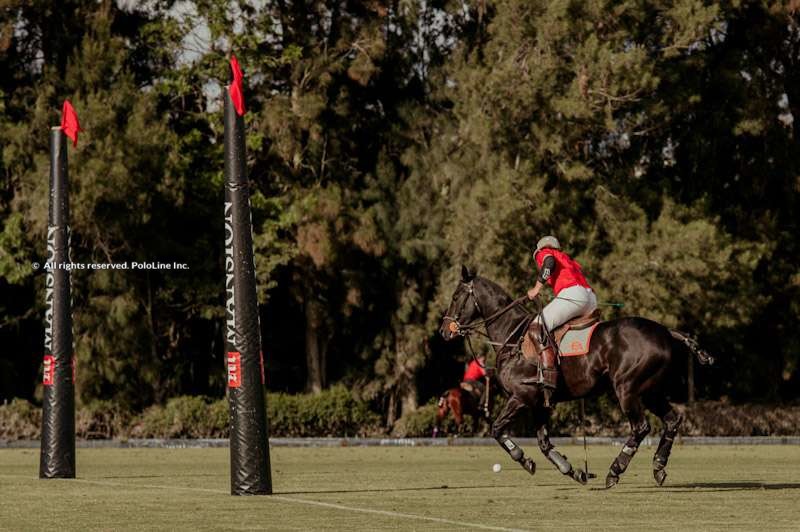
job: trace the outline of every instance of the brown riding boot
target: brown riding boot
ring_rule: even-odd
[[[556,367],[556,356],[552,345],[540,345],[540,354],[542,377],[543,392],[544,398],[544,406],[548,408],[551,407],[551,397],[557,386],[558,373]]]

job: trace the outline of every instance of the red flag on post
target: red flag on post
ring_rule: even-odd
[[[233,80],[230,86],[229,92],[234,105],[234,107],[238,115],[243,116],[245,113],[245,108],[242,83],[243,79],[243,75],[238,62],[235,56],[231,54],[230,64],[233,75]]]
[[[78,140],[78,132],[82,130],[79,123],[77,115],[69,100],[65,100],[63,106],[61,122],[61,130],[64,131],[65,135],[73,141],[73,146],[76,147]]]

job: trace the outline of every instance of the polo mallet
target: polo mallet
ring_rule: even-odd
[[[588,451],[586,434],[585,419],[585,414],[584,399],[582,398],[580,402],[581,425],[583,437],[584,455],[585,455],[584,466],[584,471],[586,472],[587,478],[596,478],[596,474],[590,472],[588,465]]]

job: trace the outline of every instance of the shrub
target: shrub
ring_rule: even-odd
[[[208,407],[208,424],[210,427],[214,427],[214,437],[223,438],[229,437],[229,404],[227,398],[222,398],[211,403]]]
[[[800,406],[780,406],[757,404],[732,405],[725,401],[705,401],[696,403],[690,406],[676,405],[676,410],[684,416],[685,420],[681,428],[681,433],[685,435],[724,436],[736,435],[747,436],[784,436],[800,434]]]
[[[292,395],[280,393],[267,394],[267,414],[269,422],[269,432],[271,436],[315,437],[334,436],[362,436],[379,432],[380,416],[370,410],[368,404],[355,398],[345,386],[339,384],[317,395],[304,394]],[[183,396],[171,399],[164,406],[154,405],[143,412],[135,421],[129,436],[141,438],[224,438],[229,436],[229,410],[227,398],[214,400],[199,396]]]
[[[129,426],[132,416],[130,412],[124,409],[118,404],[109,400],[96,400],[77,409],[76,416],[76,434],[78,438],[89,439],[108,439],[126,435],[129,430]]]
[[[216,400],[201,396],[184,396],[171,399],[164,405],[154,405],[136,416],[113,401],[94,401],[76,410],[76,432],[78,437],[86,439],[132,437],[141,438],[227,438],[229,430],[228,400],[224,398]],[[271,393],[266,397],[271,437],[337,437],[382,435],[381,417],[343,385],[337,385],[317,395]],[[685,421],[680,432],[686,436],[712,436],[797,435],[800,416],[800,406],[747,404],[733,405],[723,401],[704,401],[688,406],[676,405],[676,410],[684,415]],[[0,440],[39,439],[42,408],[19,398],[0,406]],[[629,431],[628,422],[612,398],[605,396],[587,401],[586,406],[587,434],[626,437]],[[407,413],[395,423],[391,434],[396,437],[426,437],[431,436],[435,420],[436,404],[432,401],[413,412]],[[579,402],[558,404],[551,418],[551,435],[579,435]],[[514,435],[535,437],[530,412],[526,412],[508,429]],[[450,414],[442,427],[442,434],[460,434]],[[651,435],[658,437],[661,424],[653,415],[647,415],[652,427]],[[492,418],[497,417],[504,404],[504,398],[497,398]],[[471,433],[471,420],[467,416],[461,434]],[[480,430],[485,432],[486,424],[480,423]]]
[[[416,410],[405,414],[396,421],[391,432],[392,436],[399,438],[416,437],[431,437],[434,426],[437,407],[435,401],[421,407]],[[448,417],[440,428],[445,434],[452,434],[456,432],[457,428],[451,415]]]
[[[345,385],[336,385],[316,395],[306,394],[291,395],[280,393],[272,393],[267,395],[267,411],[270,428],[270,435],[277,436],[302,437],[338,436],[363,436],[380,432],[380,416],[371,411],[367,403],[355,397]]]
[[[394,425],[391,432],[392,436],[400,438],[413,437],[431,437],[436,421],[437,401],[432,401],[412,412],[403,415]],[[480,421],[477,427],[477,433],[473,434],[472,430],[473,424],[473,417],[464,414],[463,423],[459,428],[456,423],[450,411],[439,428],[438,436],[468,435],[479,436],[488,432],[489,428],[486,422]],[[496,404],[493,412],[500,412]]]
[[[629,430],[628,420],[621,412],[616,400],[607,395],[585,400],[585,418],[586,434],[591,436],[600,435],[627,435]],[[550,436],[572,436],[580,433],[580,400],[557,404],[550,419]],[[648,419],[652,424],[657,423],[660,428],[660,422],[654,417]]]
[[[14,440],[19,439],[34,439],[39,438],[41,423],[41,408],[35,406],[26,400],[14,398],[9,404],[0,405],[0,439]]]
[[[130,433],[131,437],[148,438],[198,438],[221,437],[226,434],[228,422],[227,418],[220,425],[219,406],[213,407],[212,399],[202,396],[181,396],[168,400],[165,406],[155,405],[150,407],[141,414],[135,423]]]

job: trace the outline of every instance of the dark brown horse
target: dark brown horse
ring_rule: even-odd
[[[490,397],[485,397],[484,393],[491,393],[486,388],[485,379],[480,382],[468,382],[469,390],[462,386],[449,389],[440,396],[437,406],[436,420],[432,436],[437,437],[440,433],[443,421],[451,411],[456,424],[460,430],[464,422],[464,416],[469,415],[472,419],[472,434],[477,433],[479,423],[481,419],[489,420],[487,410],[491,412]]]
[[[645,418],[645,408],[663,420],[664,428],[653,462],[654,479],[661,486],[666,478],[665,470],[675,436],[682,419],[672,408],[666,397],[671,379],[678,366],[684,367],[687,350],[694,354],[701,364],[710,364],[714,360],[686,335],[644,318],[630,317],[601,322],[595,329],[588,355],[564,358],[561,362],[558,391],[553,396],[553,403],[601,394],[609,390],[613,391],[630,423],[631,435],[610,467],[606,480],[606,488],[616,485],[651,427]],[[491,280],[472,275],[466,267],[462,267],[462,279],[454,294],[439,331],[446,341],[484,327],[496,350],[496,378],[509,398],[504,409],[492,425],[492,435],[511,457],[531,474],[535,474],[535,463],[507,434],[506,429],[517,414],[526,407],[532,408],[540,451],[563,473],[584,485],[587,480],[586,472],[573,467],[554,447],[548,438],[547,425],[552,410],[543,406],[541,387],[537,384],[539,371],[537,365],[522,356],[520,348],[521,337],[524,331],[523,321],[530,320],[530,313],[514,303],[505,291]]]

